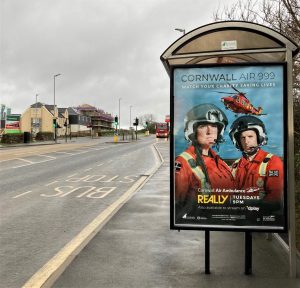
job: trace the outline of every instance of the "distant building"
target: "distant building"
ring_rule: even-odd
[[[51,105],[44,104],[39,102],[33,104],[21,114],[21,122],[20,124],[22,132],[30,132],[34,136],[39,132],[49,132],[54,134],[54,129],[53,121],[55,117],[57,120],[57,136],[69,135],[68,126],[68,117],[69,117],[67,108],[57,108],[57,106]]]
[[[91,135],[91,118],[88,116],[82,115],[78,113],[74,110],[75,109],[70,107],[68,108],[69,122],[70,132],[72,136],[82,136]]]
[[[50,132],[54,133],[53,120],[54,116],[53,115],[53,104],[51,110],[51,105],[46,105],[42,103],[38,102],[34,104],[33,104],[22,113],[21,118],[21,128],[22,132],[29,132],[33,134],[35,136],[39,131],[44,132]]]
[[[79,136],[94,135],[96,136],[101,135],[101,132],[113,129],[112,125],[113,121],[113,117],[108,113],[87,104],[72,108],[59,108],[53,105],[49,105],[39,102],[32,104],[32,105],[22,113],[20,124],[22,132],[30,132],[34,136],[39,132],[50,132],[54,134],[55,130],[53,123],[53,119],[57,119],[57,137],[66,135]]]
[[[93,106],[86,104],[84,104],[77,107],[74,107],[74,109],[77,113],[81,115],[90,117],[91,121],[91,126],[93,135],[101,135],[101,132],[113,130],[113,121],[114,121],[113,117],[110,113],[104,112],[104,111]]]

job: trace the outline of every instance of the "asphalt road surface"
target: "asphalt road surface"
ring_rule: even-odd
[[[113,203],[142,177],[148,176],[158,161],[153,144],[155,140],[152,136],[138,141],[121,144],[94,142],[92,146],[88,145],[57,145],[5,149],[1,151],[0,160],[0,176],[1,182],[0,191],[0,229],[1,237],[0,244],[1,262],[0,287],[7,288],[21,287],[26,281],[88,224],[103,210]]]

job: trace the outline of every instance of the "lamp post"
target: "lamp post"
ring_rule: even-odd
[[[119,98],[119,115],[118,119],[119,123],[119,133],[120,131],[120,102],[122,98]]]
[[[36,94],[36,98],[35,109],[35,117],[34,126],[35,130],[34,128],[35,135],[36,137],[37,131],[37,121],[38,123],[37,118],[38,120],[37,113],[37,100],[38,94]]]
[[[55,78],[61,75],[60,72],[59,74],[55,74],[54,77],[54,104],[53,111],[55,122],[54,120],[55,125],[54,130],[54,140],[57,144],[57,124],[55,112]]]
[[[131,127],[131,110],[133,106],[131,104],[130,107],[130,121],[129,130]]]
[[[185,29],[177,28],[175,28],[175,30],[183,33],[184,36],[185,34]]]

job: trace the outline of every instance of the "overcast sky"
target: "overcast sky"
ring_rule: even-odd
[[[60,107],[76,106],[86,103],[116,115],[119,108],[119,98],[121,98],[121,127],[129,126],[130,105],[132,105],[132,117],[150,113],[159,121],[164,121],[165,114],[169,114],[169,78],[160,60],[160,54],[183,34],[173,28],[183,28],[188,32],[203,25],[213,22],[213,14],[218,8],[222,10],[224,1],[212,0],[65,0],[0,0],[1,42],[1,55],[0,76],[1,94],[0,103],[12,108],[12,113],[21,113],[35,102],[35,95],[38,94],[38,101],[48,104],[53,104],[53,76],[58,73],[62,75],[56,78],[56,104]],[[229,4],[237,1],[227,0]]]

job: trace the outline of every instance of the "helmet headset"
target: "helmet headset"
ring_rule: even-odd
[[[240,137],[242,132],[250,130],[252,130],[256,133],[257,137],[257,146],[252,148],[254,150],[249,153],[245,153],[249,155],[254,154],[255,154],[259,147],[267,144],[267,139],[268,141],[266,129],[264,123],[259,119],[253,116],[242,116],[238,118],[232,123],[229,133],[229,135],[232,141],[236,148],[243,152],[244,152],[242,146],[240,142]]]
[[[225,130],[228,123],[227,117],[223,111],[213,104],[201,104],[192,108],[187,114],[184,120],[185,125],[184,131],[186,140],[190,142],[195,142],[197,135],[197,129],[199,125],[215,124],[218,129],[218,134],[217,138],[215,142],[217,144],[225,142],[223,136]]]

